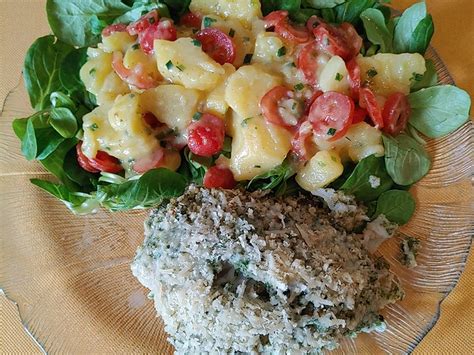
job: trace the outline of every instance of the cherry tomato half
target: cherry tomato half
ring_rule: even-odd
[[[149,27],[153,25],[158,23],[159,19],[159,14],[157,10],[155,9],[146,14],[136,21],[132,23],[127,26],[127,30],[130,35],[137,35],[145,30]]]
[[[310,108],[309,119],[313,127],[314,134],[326,140],[335,140],[344,136],[352,122],[354,110],[354,103],[350,97],[337,92],[326,92],[316,99]]]
[[[316,84],[317,80],[318,62],[318,56],[321,55],[321,51],[318,48],[316,42],[312,41],[304,46],[299,53],[297,63],[297,67],[302,71],[305,78],[308,83],[312,85]]]
[[[154,24],[150,26],[141,32],[139,34],[139,41],[141,49],[146,53],[149,54],[153,53],[154,49],[154,40],[159,39],[171,41],[175,41],[177,38],[177,31],[174,25],[171,20],[165,19]]]
[[[134,67],[130,69],[125,67],[123,63],[123,56],[122,52],[113,52],[112,63],[112,67],[116,73],[121,79],[129,84],[134,86],[139,89],[149,89],[157,86],[157,78],[151,76],[146,70],[143,64],[139,63]]]
[[[282,117],[281,110],[285,108],[281,105],[283,100],[288,100],[292,99],[294,95],[292,91],[283,86],[276,86],[264,95],[260,102],[260,107],[264,116],[268,122],[284,127],[292,127],[296,125],[300,117],[295,117],[294,123]],[[291,112],[290,115],[294,116]]]
[[[288,18],[288,11],[282,10],[277,10],[279,11],[274,11],[265,16],[263,20],[266,29],[273,28],[278,24]]]
[[[188,12],[181,17],[180,22],[181,25],[193,28],[199,28],[201,27],[202,17],[198,14],[192,12]]]
[[[358,106],[355,106],[354,110],[353,121],[352,119],[352,124],[356,124],[362,122],[364,122],[368,114],[366,110]]]
[[[313,129],[311,123],[308,121],[304,121],[300,126],[296,134],[293,138],[291,142],[292,150],[299,159],[301,161],[308,161],[315,152],[314,144],[312,144],[311,138],[313,134]]]
[[[407,96],[401,93],[394,93],[390,95],[385,103],[382,113],[384,124],[384,132],[385,132],[391,135],[397,135],[406,128],[407,123],[411,112],[411,110]]]
[[[226,63],[232,63],[235,59],[236,53],[236,49],[234,44],[232,40],[228,35],[216,28],[206,28],[196,33],[195,38],[201,42],[203,51],[206,53],[217,62],[222,65]]]
[[[209,168],[205,174],[203,181],[203,185],[207,188],[217,188],[230,189],[234,188],[237,184],[234,178],[233,174],[231,170],[225,167],[217,166],[213,166]]]
[[[143,158],[137,159],[133,165],[133,170],[138,173],[142,174],[152,169],[160,167],[163,163],[164,159],[164,149],[160,147],[150,154],[150,155]]]
[[[98,151],[95,157],[91,159],[84,155],[82,151],[82,141],[76,145],[76,149],[78,161],[79,165],[85,170],[94,173],[101,171],[111,173],[117,173],[123,170],[119,160],[102,151]]]
[[[114,33],[119,32],[125,32],[127,29],[127,25],[118,23],[120,24],[113,24],[108,26],[103,29],[102,34],[103,37],[107,37]]]
[[[328,23],[326,21],[322,19],[315,15],[313,15],[307,20],[306,25],[307,29],[311,32],[319,25],[324,23],[324,24]]]
[[[316,90],[312,95],[305,103],[305,105],[304,114],[308,116],[309,112],[311,106],[317,98],[323,94],[324,93],[320,90]]]
[[[346,63],[346,67],[348,71],[349,77],[349,83],[351,90],[351,95],[353,99],[357,100],[359,97],[359,92],[361,84],[361,81],[360,68],[355,58],[352,59]]]
[[[191,152],[200,156],[209,157],[220,152],[223,147],[225,135],[225,125],[223,120],[211,114],[204,113],[198,121],[191,123],[188,128],[188,146]]]
[[[333,55],[338,55],[347,61],[358,55],[362,45],[362,39],[357,33],[352,25],[348,23],[341,24],[339,28],[326,23],[322,23],[312,30],[315,37],[316,42],[321,49]]]
[[[384,123],[381,110],[378,105],[375,95],[371,89],[367,87],[360,88],[359,96],[360,95],[359,99],[359,103],[360,107],[366,109],[370,117],[376,128],[381,129],[384,127]]]

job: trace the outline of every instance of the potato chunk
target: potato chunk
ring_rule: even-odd
[[[254,0],[192,0],[189,7],[191,12],[195,12],[207,15],[212,14],[225,17],[226,18],[238,19],[248,24],[254,19],[262,16],[260,5],[260,1]]]
[[[225,72],[221,65],[215,61],[202,51],[201,47],[194,45],[192,38],[180,38],[174,42],[163,40],[155,40],[154,44],[156,61],[159,71],[165,79],[169,80],[173,83],[180,84],[189,89],[208,90],[213,89],[218,83]]]
[[[344,169],[339,156],[336,151],[319,151],[316,155],[312,157],[306,165],[300,170],[296,176],[297,183],[304,189],[308,191],[312,191],[326,186],[342,175]]]
[[[269,171],[283,162],[291,147],[291,134],[283,128],[269,123],[260,115],[249,119],[245,119],[234,112],[232,119],[233,133],[232,150],[230,162],[230,166],[236,180],[249,180],[258,175]]]
[[[225,92],[225,98],[228,105],[242,117],[246,118],[256,116],[258,116],[261,112],[259,105],[262,98],[266,93],[274,87],[280,85],[283,81],[278,77],[266,72],[260,67],[256,65],[240,67],[235,73],[230,76]]]
[[[327,63],[322,70],[319,77],[319,84],[320,88],[323,92],[334,91],[344,94],[349,94],[349,89],[348,72],[344,61],[341,57],[337,56],[333,56]]]
[[[96,96],[97,102],[99,105],[108,104],[108,105],[112,104],[116,97],[130,92],[128,85],[122,81],[112,68],[112,54],[103,52],[101,49],[89,48],[88,53],[89,58],[80,71],[80,77],[87,90]]]
[[[171,128],[176,129],[181,132],[185,131],[192,120],[193,115],[197,112],[197,106],[201,95],[200,91],[193,89],[187,89],[180,85],[161,85],[157,87],[146,91],[141,96],[141,101],[144,112],[151,112],[157,117],[160,122],[164,123]]]
[[[223,66],[225,73],[222,77],[220,82],[207,96],[205,104],[205,111],[207,111],[221,117],[224,117],[229,107],[225,99],[225,92],[229,77],[235,72],[234,66],[226,62]]]
[[[361,70],[361,78],[362,82],[367,82],[376,94],[382,95],[386,97],[395,92],[400,92],[407,95],[410,91],[411,79],[416,74],[423,74],[426,70],[425,59],[419,53],[411,54],[407,53],[397,54],[380,53],[370,57],[358,57],[357,60]]]
[[[126,32],[114,32],[107,36],[102,36],[102,43],[98,45],[104,52],[111,53],[118,51],[125,53],[129,48],[133,46],[136,41],[136,36],[132,36]]]

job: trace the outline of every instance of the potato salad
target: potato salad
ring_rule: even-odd
[[[111,1],[91,10],[86,4],[51,0],[47,7],[49,21],[54,34],[37,39],[27,54],[24,75],[31,102],[38,112],[31,117],[16,120],[13,128],[22,142],[22,152],[29,159],[37,159],[60,180],[61,184],[38,180],[32,182],[63,200],[75,213],[89,213],[101,206],[114,210],[151,207],[171,196],[181,195],[187,185],[194,183],[209,188],[245,188],[249,190],[273,190],[278,196],[328,187],[342,190],[384,213],[383,194],[395,194],[404,212],[392,218],[394,223],[405,223],[413,211],[413,198],[406,190],[428,173],[432,162],[424,147],[424,137],[438,138],[454,131],[468,120],[470,99],[465,92],[452,85],[439,85],[434,64],[423,57],[433,34],[433,24],[424,2],[414,5],[398,17],[381,1],[327,1],[321,2],[233,0],[150,1]]]

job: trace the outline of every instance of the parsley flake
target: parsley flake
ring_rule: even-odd
[[[339,73],[337,73],[335,77],[336,82],[337,81],[341,81],[343,79],[343,75]]]
[[[184,71],[185,70],[185,66],[181,64],[177,64],[179,65],[176,65],[176,68],[180,71]]]
[[[241,123],[242,128],[243,127],[247,127],[249,120],[253,119],[251,118],[253,117],[247,117],[249,118],[245,118]]]
[[[277,52],[277,56],[280,57],[284,56],[285,55],[287,51],[285,46],[284,46],[280,48],[279,48]]]
[[[211,25],[217,21],[218,20],[209,17],[205,17],[203,23],[204,27],[207,28],[213,26]]]
[[[134,50],[136,50],[140,48],[140,45],[137,43],[131,46],[133,47],[130,47]]]
[[[154,24],[156,21],[157,20],[153,17],[151,17],[148,19],[150,24]]]
[[[410,81],[414,81],[418,82],[422,80],[423,78],[423,74],[418,74],[420,73],[413,72],[412,74],[412,78],[411,76]]]
[[[193,118],[192,116],[193,121],[199,121],[201,119],[202,115],[202,113],[200,112],[196,112],[193,116]]]
[[[294,88],[296,91],[300,91],[304,89],[304,87],[305,87],[303,83],[299,83],[295,85]]]
[[[337,131],[335,128],[329,128],[327,132],[328,135],[333,136],[334,136]]]
[[[97,123],[93,123],[93,124],[89,126],[89,129],[92,131],[96,131],[99,127]]]
[[[96,72],[96,68],[93,68],[89,71],[89,75],[94,76]]]
[[[229,31],[229,35],[230,37],[234,37],[235,33],[235,31],[232,27]]]
[[[197,47],[201,47],[202,45],[200,41],[196,39],[193,39],[192,41],[193,45]]]
[[[249,64],[251,62],[253,55],[252,53],[248,53],[250,54],[246,54],[244,58],[244,64]]]
[[[174,67],[174,65],[172,61],[170,60],[165,64],[167,69],[170,70]]]
[[[371,78],[375,77],[378,73],[375,69],[376,68],[371,68],[367,71],[367,75],[370,79]]]

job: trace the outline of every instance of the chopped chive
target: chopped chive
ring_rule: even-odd
[[[378,73],[375,69],[376,68],[371,68],[367,71],[367,75],[370,79],[371,78],[375,77]]]
[[[250,54],[246,54],[244,58],[244,64],[249,64],[251,62],[253,55],[252,53],[248,53]]]
[[[205,28],[211,27],[213,23],[217,21],[218,20],[209,17],[205,17],[203,23]]]
[[[286,53],[286,47],[282,46],[284,47],[279,48],[277,52],[277,56],[280,57],[284,56]]]
[[[337,81],[341,81],[343,79],[343,75],[339,73],[337,73],[335,77],[336,82]]]
[[[254,168],[261,168],[261,165],[254,165]]]
[[[412,78],[411,76],[410,81],[417,81],[417,82],[422,80],[423,78],[423,74],[418,74],[420,73],[413,72],[412,74]]]
[[[201,47],[202,45],[200,41],[196,39],[193,39],[192,42],[194,45],[194,46]]]
[[[295,101],[292,106],[292,111],[296,111],[295,110],[297,106],[297,104]]]
[[[236,36],[235,35],[235,31],[232,27],[229,32],[229,36],[232,37]]]
[[[140,48],[140,45],[137,43],[131,46],[133,47],[130,47],[134,50],[136,50]]]
[[[299,83],[295,85],[294,88],[296,91],[302,91],[300,90],[304,89],[304,85],[303,83]]]
[[[170,60],[165,64],[167,69],[170,70],[174,67],[172,66],[174,66],[172,61]]]
[[[333,136],[334,136],[337,130],[334,128],[329,128],[327,132],[328,135]]]
[[[193,116],[193,118],[192,116],[193,121],[199,121],[201,119],[202,115],[202,113],[200,112],[196,112]]]
[[[176,68],[181,71],[184,71],[185,70],[185,66],[181,64],[177,64],[179,65],[176,65]]]
[[[288,62],[288,65],[292,67],[296,67],[296,64],[293,62]]]
[[[150,24],[154,24],[156,21],[154,17],[151,17],[148,19]]]
[[[100,127],[96,124],[98,123],[93,123],[93,124],[89,126],[89,129],[92,131],[94,131],[98,129]]]
[[[241,125],[242,127],[246,127],[248,125],[248,121],[252,119],[252,117],[247,117],[249,118],[245,118],[242,122]]]
[[[89,73],[91,76],[95,75],[96,71],[96,68],[92,68],[89,72]]]

